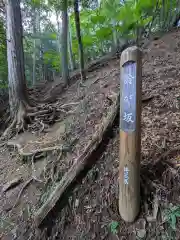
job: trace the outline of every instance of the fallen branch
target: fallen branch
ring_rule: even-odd
[[[84,151],[74,162],[74,163],[70,169],[63,177],[59,183],[57,185],[47,200],[37,212],[34,217],[34,219],[36,226],[39,226],[46,217],[51,210],[53,209],[57,202],[62,196],[63,193],[76,178],[78,175],[84,168],[87,164],[91,155],[95,149],[97,149],[103,138],[104,134],[108,127],[110,127],[114,121],[115,118],[119,107],[119,98],[120,97],[116,96],[116,100],[114,104],[110,107],[110,110],[107,116],[102,119],[102,123],[97,129],[95,133],[92,137],[92,139],[87,146]]]

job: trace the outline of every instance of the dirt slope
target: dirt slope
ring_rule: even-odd
[[[147,222],[146,216],[152,212],[154,198],[160,202],[159,210],[167,208],[170,201],[177,206],[179,199],[179,175],[176,160],[178,160],[178,151],[169,152],[166,158],[160,156],[170,150],[180,145],[179,110],[180,105],[179,94],[179,75],[180,57],[179,42],[180,32],[175,32],[166,35],[162,38],[153,42],[144,50],[143,67],[143,96],[152,96],[152,100],[143,104],[142,125],[142,207],[141,222],[131,225],[127,225],[119,218],[117,205],[118,193],[118,123],[114,126],[112,135],[106,149],[92,169],[83,180],[79,179],[75,188],[68,197],[64,195],[64,202],[59,203],[65,207],[59,213],[54,222],[52,217],[48,222],[49,226],[46,231],[46,226],[40,231],[33,232],[31,221],[31,217],[36,210],[35,206],[43,202],[43,198],[39,199],[45,189],[49,194],[49,187],[52,187],[53,181],[58,181],[71,165],[75,157],[79,155],[91,137],[97,125],[101,123],[101,119],[110,105],[112,93],[118,93],[119,81],[119,60],[111,61],[95,71],[88,74],[88,79],[85,87],[79,87],[78,82],[74,84],[62,94],[56,102],[51,104],[52,108],[60,109],[60,123],[65,122],[70,117],[65,129],[69,131],[66,139],[60,139],[64,141],[78,136],[80,140],[73,150],[74,158],[69,158],[71,152],[57,163],[58,152],[53,153],[42,160],[34,163],[36,177],[42,179],[42,183],[37,182],[29,184],[23,192],[18,205],[12,210],[8,210],[16,200],[22,185],[15,188],[0,197],[0,204],[2,239],[34,239],[36,234],[37,239],[116,239],[136,239],[137,234],[144,231],[149,239],[162,239],[155,235],[160,232],[165,235],[169,231],[168,227],[162,224],[162,216],[160,215],[155,223]],[[1,149],[0,169],[1,189],[5,183],[20,174],[24,183],[32,176],[33,162],[22,164],[20,159],[9,154],[6,149]],[[28,145],[28,150],[37,148],[37,142],[48,134],[57,132],[56,126],[58,122],[49,129],[50,133],[39,132],[35,144]],[[118,222],[117,234],[113,234],[109,227],[113,220]],[[27,146],[25,137],[30,137],[22,136],[21,142]],[[66,109],[60,107],[67,103],[71,103]],[[57,165],[55,174],[54,169],[54,161]],[[94,156],[93,161],[100,156]],[[146,222],[146,232],[143,226]],[[63,159],[70,159],[69,163]],[[57,128],[63,131],[64,127]],[[44,130],[40,124],[39,129]],[[177,230],[177,235],[175,239],[179,239]],[[170,160],[174,165],[170,164]]]
[[[178,166],[180,150],[180,128],[179,124],[180,120],[180,70],[180,53],[179,46],[180,32],[174,32],[166,35],[160,39],[152,42],[144,52],[143,79],[143,94],[154,96],[150,102],[143,104],[142,119],[142,161],[141,165],[142,189],[142,212],[135,224],[125,224],[120,218],[118,214],[118,160],[118,147],[119,141],[118,136],[118,121],[115,125],[109,137],[110,139],[106,149],[100,158],[84,179],[80,180],[75,188],[70,194],[67,204],[59,214],[53,227],[48,228],[44,233],[44,239],[60,239],[98,239],[130,239],[180,239],[179,229],[180,225],[177,220],[176,231],[173,231],[169,224],[163,218],[163,211],[169,209],[171,203],[178,207],[180,203],[180,179]],[[117,234],[113,234],[110,226],[114,220],[120,224],[117,228]],[[152,215],[155,208],[154,204],[158,206],[158,213],[154,220],[147,217]],[[43,235],[39,238],[42,239]]]
[[[96,142],[101,141],[98,134],[103,125],[104,119],[108,118],[109,112],[114,105],[114,99],[117,99],[119,88],[119,62],[115,60],[103,63],[104,67],[97,66],[95,72],[88,71],[87,79],[84,85],[80,85],[80,80],[73,83],[68,89],[60,90],[58,98],[55,102],[51,102],[47,104],[41,105],[40,116],[30,123],[27,130],[7,142],[10,149],[5,148],[1,148],[0,163],[0,204],[1,222],[0,229],[2,238],[17,236],[26,232],[26,223],[34,221],[34,216],[39,208],[41,208],[61,180],[76,163],[87,147],[92,140],[94,135],[98,136]],[[16,186],[6,192],[3,191],[6,184],[21,176],[21,179]],[[43,97],[47,94],[43,93]]]

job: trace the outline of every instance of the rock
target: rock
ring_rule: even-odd
[[[76,199],[75,202],[75,206],[76,208],[79,207],[79,199]]]
[[[141,229],[137,230],[137,236],[141,239],[145,238],[146,234],[146,230],[144,229]]]
[[[138,236],[140,239],[144,239],[146,236],[146,220],[142,218],[138,220],[135,225],[136,231],[137,238]]]

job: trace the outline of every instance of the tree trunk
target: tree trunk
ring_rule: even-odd
[[[36,81],[36,39],[34,39],[33,42],[33,77],[32,84],[34,85]]]
[[[8,68],[8,72],[9,94],[9,99],[11,116],[13,119],[19,110],[21,104],[23,103],[27,103],[28,102],[28,98],[25,78],[24,57],[23,47],[23,43],[22,39],[23,35],[22,23],[20,5],[20,0],[7,0],[6,3],[7,25],[7,50]]]
[[[69,48],[68,46],[69,54],[70,62],[71,70],[74,70],[75,68],[75,64],[73,55],[72,46],[72,36],[71,29],[70,20],[68,23],[68,44]]]
[[[33,82],[32,80],[33,85],[35,84],[36,80],[36,38],[34,38],[33,43]],[[37,28],[36,24],[37,20],[37,13],[35,7],[33,7],[33,35],[36,35],[37,29],[35,28]]]
[[[58,12],[56,12],[56,16],[57,26],[57,49],[59,53],[61,53],[61,49],[60,38],[60,27],[59,16]]]
[[[68,46],[67,42],[68,38],[68,22],[67,5],[67,0],[63,0],[62,5],[63,9],[62,10],[62,31],[61,44],[62,62],[62,78],[65,84],[68,85],[69,83],[68,65]]]
[[[74,9],[75,19],[76,31],[78,43],[79,49],[80,66],[81,76],[82,81],[86,79],[84,68],[84,60],[83,45],[81,37],[80,23],[79,10],[79,5],[78,0],[74,0]]]
[[[115,50],[117,47],[117,33],[115,28],[116,24],[115,20],[113,18],[112,23],[113,27],[112,31],[113,35],[113,49]]]
[[[166,25],[166,30],[168,31],[171,26],[169,25],[171,25],[172,17],[173,6],[172,1],[169,2],[168,11],[168,15]]]

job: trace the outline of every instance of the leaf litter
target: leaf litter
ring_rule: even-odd
[[[141,172],[142,202],[141,219],[148,222],[140,230],[137,221],[133,224],[127,224],[123,222],[118,213],[118,190],[119,134],[118,123],[116,123],[112,129],[112,133],[106,148],[97,162],[84,178],[79,180],[78,184],[72,191],[67,203],[60,211],[53,226],[46,226],[42,230],[35,232],[27,228],[25,232],[18,232],[18,236],[41,239],[137,239],[137,228],[139,232],[139,236],[144,236],[148,239],[159,239],[159,234],[166,235],[167,231],[166,223],[163,223],[161,212],[171,204],[178,206],[179,202],[180,178],[178,164],[179,164],[180,144],[180,130],[179,126],[180,112],[179,74],[180,60],[180,55],[178,47],[177,49],[180,32],[175,31],[167,34],[160,39],[152,42],[144,51],[143,80],[143,97],[154,96],[148,101],[143,103],[142,118],[142,151]],[[70,121],[66,129],[66,137],[65,142],[75,136],[82,141],[76,142],[72,149],[72,153],[74,157],[69,158],[69,151],[64,155],[59,152],[53,151],[46,167],[45,176],[47,186],[53,184],[55,171],[60,176],[56,176],[59,180],[72,164],[73,159],[80,155],[89,140],[97,125],[101,123],[102,116],[106,113],[111,102],[108,98],[114,93],[118,94],[119,82],[119,60],[113,60],[101,68],[96,71],[96,78],[89,73],[87,88],[82,86],[80,89],[77,81],[68,89],[58,97],[58,100],[50,104],[56,109],[60,109],[63,105],[62,115],[58,115],[57,120],[63,121],[67,116],[71,116]],[[114,237],[109,227],[112,222],[118,223],[114,231]],[[53,164],[57,156],[61,156],[55,167]],[[148,216],[152,215],[156,221],[148,221]],[[178,231],[175,231],[176,239],[180,236]],[[177,217],[176,228],[178,230],[179,223]],[[68,103],[74,103],[65,106],[64,105]],[[77,101],[81,103],[76,105]],[[155,205],[156,211],[153,210]]]
[[[165,236],[170,239],[169,227],[173,232],[174,239],[180,239],[180,234],[178,230],[180,226],[179,217],[176,218],[176,227],[170,228],[175,221],[171,224],[163,219],[163,211],[169,208],[172,204],[178,208],[180,201],[179,195],[180,191],[180,172],[179,168],[180,150],[180,129],[179,125],[180,113],[180,103],[179,99],[180,93],[179,71],[180,65],[180,53],[177,49],[179,41],[180,32],[176,31],[165,35],[160,39],[152,42],[144,51],[143,82],[143,96],[154,96],[151,100],[143,103],[142,118],[142,150],[141,173],[141,209],[140,218],[143,222],[142,229],[139,225],[138,220],[133,224],[127,224],[120,218],[118,210],[118,176],[119,154],[119,132],[118,123],[113,127],[111,136],[105,151],[102,154],[100,158],[90,171],[78,183],[75,188],[71,193],[68,205],[63,208],[57,217],[56,222],[48,233],[48,239],[134,239],[164,239]],[[118,227],[114,230],[118,234],[113,234],[109,227],[113,221],[118,223]]]

